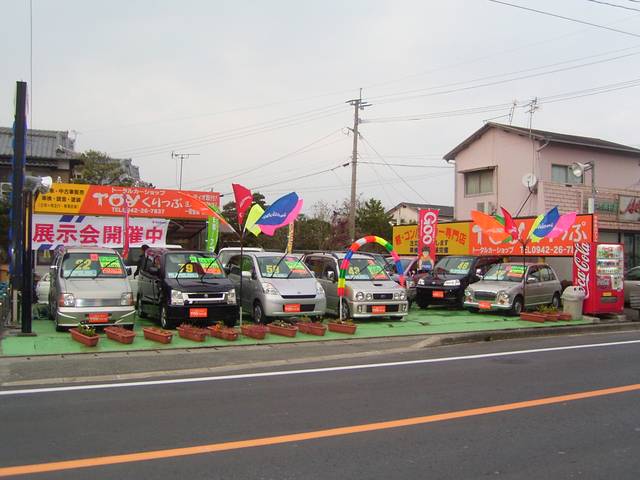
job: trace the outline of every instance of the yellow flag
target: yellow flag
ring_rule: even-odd
[[[261,217],[265,210],[258,204],[254,204],[251,208],[246,218],[245,229],[257,236],[262,232],[259,227],[255,225],[255,222]]]

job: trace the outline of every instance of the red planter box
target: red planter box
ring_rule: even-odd
[[[219,328],[215,326],[210,326],[206,328],[210,333],[212,337],[218,338],[224,340],[233,341],[238,339],[238,333],[236,329],[228,327]]]
[[[121,327],[113,326],[115,327],[105,327],[104,331],[107,337],[112,340],[125,344],[131,344],[136,336],[136,333]]]
[[[91,337],[82,334],[75,328],[69,329],[69,331],[73,339],[87,346],[91,347],[96,346],[100,338],[98,335]]]
[[[558,316],[558,320],[561,321],[568,321],[572,320],[572,318],[571,314],[567,313],[559,313]]]
[[[163,344],[167,344],[172,341],[173,333],[169,331],[158,328],[152,327],[144,327],[143,331],[145,339],[155,341]]]
[[[329,331],[340,333],[353,334],[355,333],[357,326],[356,324],[348,324],[329,322],[328,327]]]
[[[209,334],[208,330],[205,328],[178,326],[177,329],[180,337],[190,340],[198,342],[204,342],[206,338]]]
[[[319,336],[324,336],[326,332],[327,327],[323,324],[319,322],[299,322],[297,324],[298,330],[302,333],[304,333]]]
[[[544,323],[547,317],[543,314],[530,312],[521,312],[520,315],[520,319],[524,321],[528,321],[540,323]]]
[[[267,327],[260,325],[243,325],[241,328],[242,334],[245,336],[260,340],[265,338],[267,331]]]
[[[269,325],[267,330],[271,333],[287,337],[295,337],[299,328],[293,326],[289,327],[276,325]]]

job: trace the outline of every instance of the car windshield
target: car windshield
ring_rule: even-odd
[[[95,278],[99,277],[122,278],[126,277],[126,272],[119,256],[114,253],[97,253],[82,252],[78,253],[69,253],[64,256],[62,263],[62,276],[65,278]]]
[[[490,281],[519,282],[522,281],[526,268],[524,265],[505,264],[495,264],[486,273],[482,279]]]
[[[290,255],[275,255],[273,256],[258,256],[257,260],[260,271],[262,277],[271,278],[285,278],[296,279],[313,277],[300,259]]]
[[[166,278],[176,278],[180,279],[189,278],[224,278],[224,274],[221,266],[217,258],[212,254],[196,252],[177,252],[167,254],[165,260],[165,274]]]
[[[466,275],[469,271],[472,261],[472,257],[444,257],[435,265],[434,270],[438,273],[453,274]]]
[[[384,267],[371,258],[352,258],[347,269],[345,276],[345,280],[355,281],[362,280],[366,281],[375,280],[389,280],[389,276],[386,272]]]

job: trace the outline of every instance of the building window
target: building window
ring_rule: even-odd
[[[552,165],[551,177],[553,182],[557,183],[568,184],[580,184],[584,183],[583,180],[584,177],[576,177],[571,170],[570,166],[564,165]]]
[[[493,192],[493,177],[494,169],[487,169],[478,171],[468,172],[464,174],[465,182],[465,195],[475,195],[491,193]]]

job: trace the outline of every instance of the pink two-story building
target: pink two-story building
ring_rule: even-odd
[[[490,214],[497,212],[502,205],[514,215],[519,212],[518,216],[538,215],[557,205],[561,213],[572,211],[588,213],[589,199],[593,197],[592,179],[595,180],[595,210],[599,225],[599,241],[606,242],[625,243],[625,268],[640,265],[640,149],[599,139],[493,123],[488,122],[443,157],[446,161],[455,164],[455,198],[454,215],[457,220],[470,220],[470,210],[480,210]],[[580,178],[575,176],[571,167],[576,162],[589,165]]]

